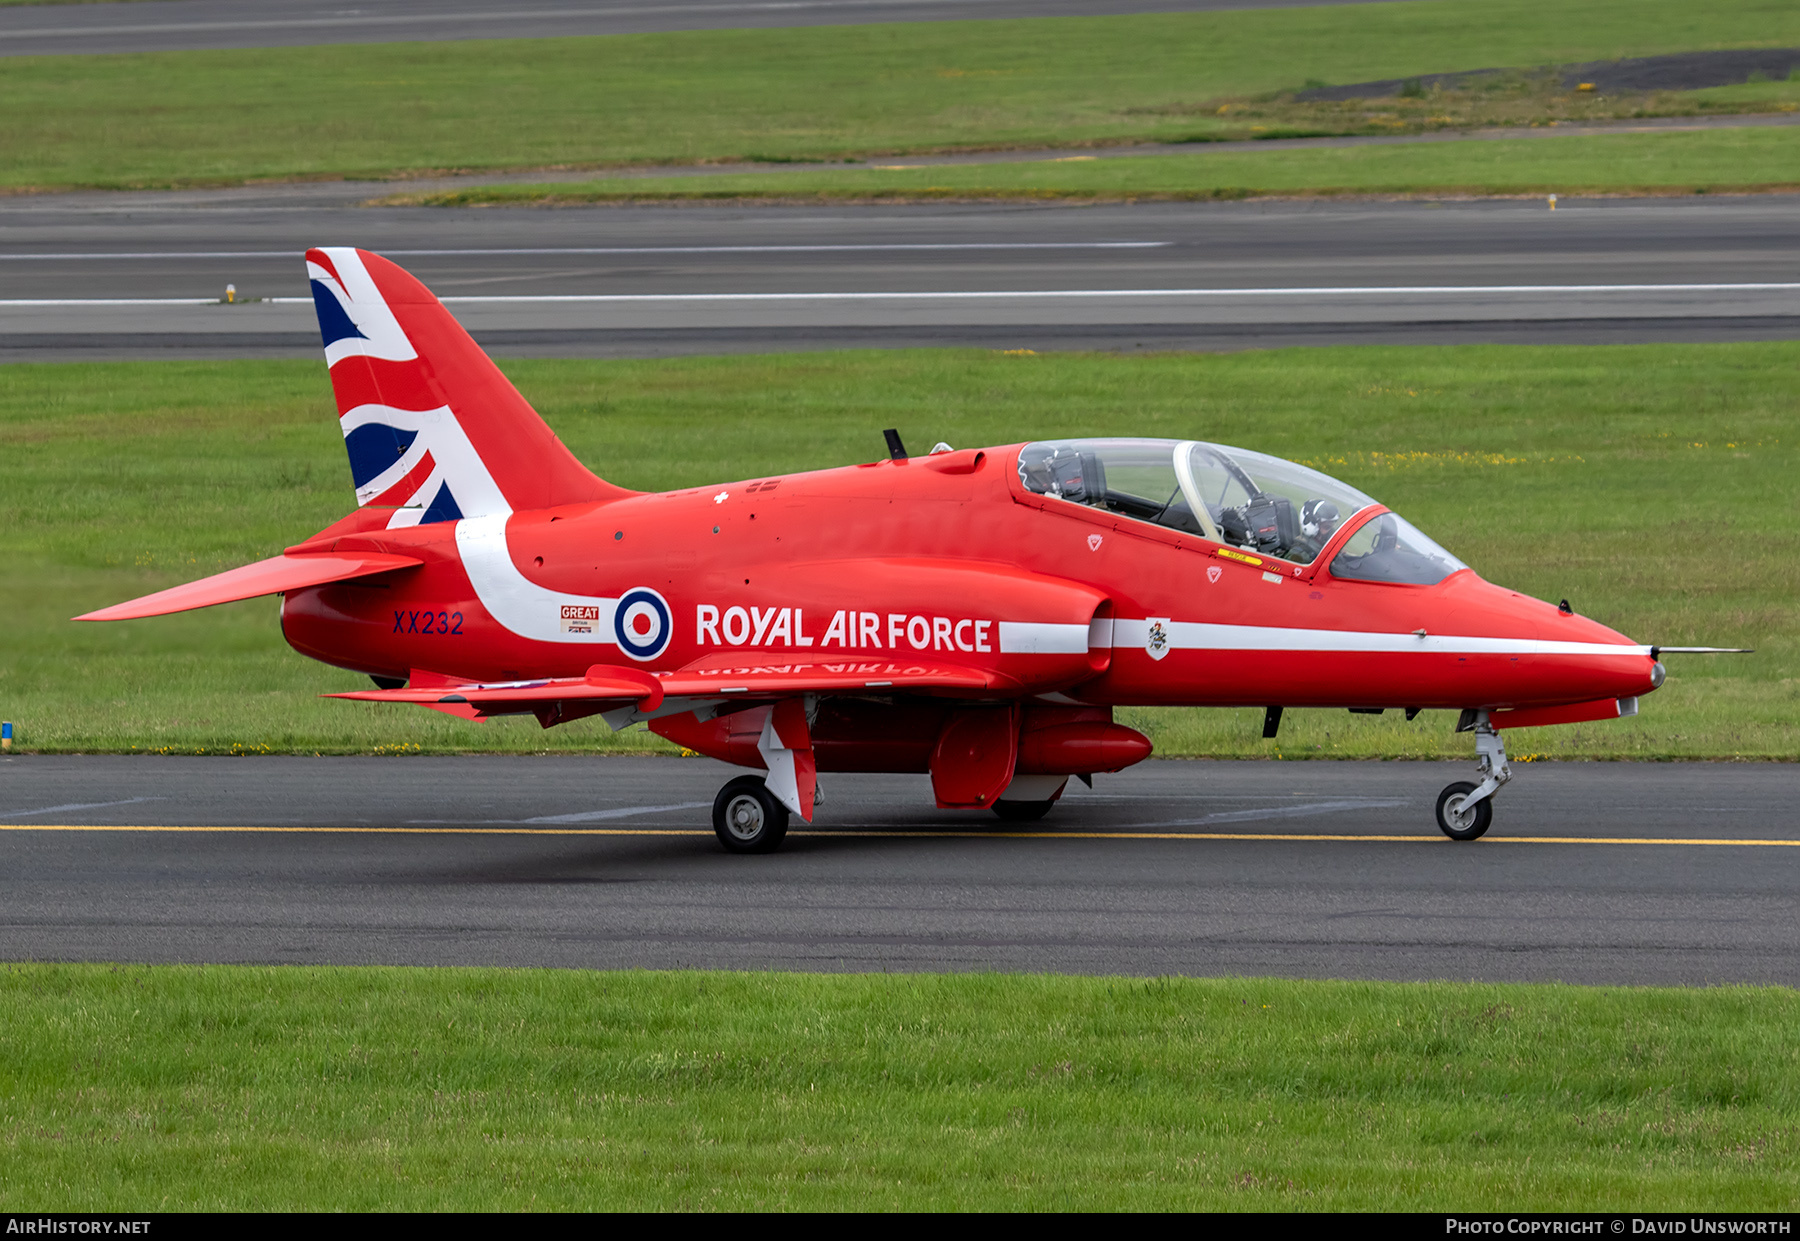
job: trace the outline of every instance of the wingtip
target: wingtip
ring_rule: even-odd
[[[97,610],[70,618],[74,622],[102,622],[131,619],[140,619],[157,613],[146,613],[132,610],[131,604],[135,601],[128,602]]]

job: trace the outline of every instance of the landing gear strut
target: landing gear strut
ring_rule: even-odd
[[[1444,787],[1436,801],[1436,816],[1439,827],[1451,840],[1472,841],[1483,835],[1492,821],[1492,795],[1512,777],[1501,734],[1491,726],[1487,711],[1475,711],[1474,730],[1478,757],[1477,774],[1481,779],[1479,784],[1457,782]]]
[[[789,821],[789,811],[768,789],[762,776],[742,776],[728,782],[717,795],[713,807],[713,823],[717,837],[727,850],[736,853],[769,853],[777,849],[785,836]]]

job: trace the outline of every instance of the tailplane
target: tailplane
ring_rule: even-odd
[[[308,250],[307,268],[359,505],[395,508],[389,528],[621,497],[630,493],[599,478],[579,462],[435,296],[419,280],[381,256],[346,246]]]

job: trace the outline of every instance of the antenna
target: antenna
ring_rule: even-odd
[[[884,433],[891,460],[906,460],[908,456],[897,429],[886,429]]]

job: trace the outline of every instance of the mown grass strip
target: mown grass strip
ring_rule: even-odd
[[[1718,47],[1800,45],[1800,11],[1780,0],[1596,0],[1573,7],[1553,0],[1417,0],[1411,3],[1204,13],[697,32],[603,37],[5,58],[0,70],[0,187],[225,185],[249,179],[403,174],[428,170],[850,157],[956,148],[1052,147],[1126,141],[1252,136],[1252,127],[1216,110],[1216,100],[1293,89],[1310,80],[1343,83],[1493,65],[1530,66]]]
[[[486,186],[438,193],[392,195],[376,200],[379,205],[481,206],[748,200],[768,202],[999,200],[1227,200],[1263,196],[1425,195],[1434,196],[1744,193],[1800,190],[1800,128],[1769,128],[1428,142],[1394,145],[1216,150],[1166,155],[819,171],[727,173],[703,177],[621,177],[548,184]]]
[[[1800,1205],[1800,993],[1780,988],[1681,989],[1008,976],[899,976],[545,971],[17,965],[0,969],[0,1203],[7,1211],[187,1209],[990,1209],[1791,1210]]]
[[[978,445],[1066,435],[1132,434],[1219,440],[1305,461],[1386,501],[1492,580],[1578,609],[1643,642],[1757,647],[1754,657],[1669,657],[1670,679],[1634,719],[1517,733],[1516,757],[1800,757],[1800,506],[1793,503],[1800,462],[1790,407],[1800,344],[1302,349],[1215,355],[1010,355],[965,349],[626,361],[509,361],[505,367],[574,451],[601,474],[632,488],[665,489],[849,463],[882,455],[880,427],[899,427],[908,442]],[[341,516],[353,502],[331,393],[315,361],[16,365],[0,368],[0,601],[9,625],[0,652],[0,716],[16,722],[21,749],[222,754],[668,749],[644,732],[612,734],[594,719],[542,732],[530,719],[476,724],[425,711],[316,699],[360,682],[287,649],[270,599],[115,625],[71,624],[79,613],[270,555]],[[1278,742],[1261,739],[1261,711],[1128,711],[1121,717],[1150,733],[1161,753],[1230,756],[1466,756],[1443,712],[1417,719],[1290,711]]]

